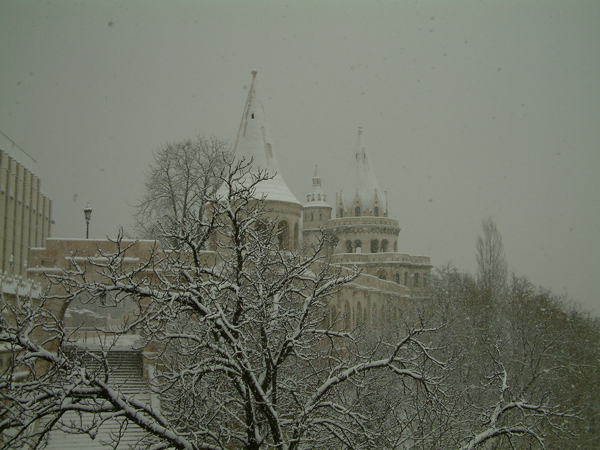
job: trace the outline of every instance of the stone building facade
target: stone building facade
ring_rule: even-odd
[[[258,172],[267,173],[273,177],[257,184],[255,195],[258,201],[265,202],[269,218],[275,222],[281,248],[285,250],[312,252],[320,238],[325,234],[327,244],[322,250],[325,260],[346,270],[360,269],[360,275],[354,282],[340,291],[332,301],[331,320],[337,315],[343,316],[345,325],[352,327],[362,324],[374,324],[383,317],[387,322],[400,312],[402,303],[408,298],[418,298],[426,287],[431,266],[429,257],[409,255],[398,251],[399,224],[397,220],[388,216],[387,193],[380,188],[361,140],[363,131],[359,129],[357,143],[349,161],[350,165],[344,189],[336,195],[335,217],[331,217],[334,209],[327,201],[317,168],[312,179],[312,189],[304,206],[299,202],[284,181],[278,162],[265,112],[259,94],[256,79],[257,72],[253,71],[251,84],[234,149],[234,159],[250,163],[249,179]],[[49,239],[46,248],[31,249],[29,274],[33,281],[42,283],[45,275],[62,271],[73,254],[84,263],[87,258],[97,258],[100,250],[105,251],[115,245],[109,241],[95,240]],[[140,241],[131,247],[133,262],[147,258],[155,243],[151,241]],[[217,256],[208,249],[206,264],[216,263]],[[216,195],[224,194],[223,187]]]
[[[331,263],[351,268],[357,267],[364,273],[385,280],[389,280],[410,290],[413,294],[417,294],[427,286],[431,268],[429,256],[414,256],[404,253],[399,253],[398,244],[400,229],[398,220],[388,217],[387,192],[381,190],[369,160],[368,155],[361,141],[362,129],[359,128],[357,142],[350,162],[344,189],[336,195],[335,218],[331,217],[333,208],[329,206],[322,189],[321,180],[317,172],[313,178],[313,185],[304,208],[303,239],[306,250],[314,249],[320,235],[326,235],[333,244],[324,250]]]
[[[35,174],[35,161],[23,152],[20,148],[4,135],[0,135],[0,275],[11,277],[26,276],[28,252],[30,247],[43,247],[46,238],[50,236],[52,220],[52,202],[42,193],[40,180]]]

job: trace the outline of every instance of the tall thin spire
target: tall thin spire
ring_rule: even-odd
[[[326,195],[322,188],[321,182],[321,178],[318,172],[318,166],[315,166],[315,173],[312,179],[312,188],[311,192],[307,196],[307,202],[306,206],[329,206],[326,202]]]
[[[251,164],[250,172],[266,171],[268,175],[274,178],[262,181],[256,187],[256,197],[264,197],[268,200],[282,201],[300,204],[283,179],[272,143],[273,141],[262,103],[260,99],[256,78],[257,70],[252,70],[252,79],[234,149],[235,160],[243,160]]]
[[[349,212],[357,205],[357,200],[362,207],[362,211],[366,214],[380,215],[387,215],[387,203],[386,194],[379,187],[376,177],[365,149],[361,142],[362,134],[362,127],[359,127],[357,139],[352,160],[349,167],[344,188],[340,195],[340,199],[346,211]],[[373,208],[377,206],[377,211]]]

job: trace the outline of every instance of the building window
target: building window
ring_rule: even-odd
[[[361,253],[362,251],[362,242],[360,240],[356,240],[354,243],[355,252],[357,253]],[[359,250],[360,248],[360,252]]]
[[[319,216],[319,221],[320,221],[324,220],[322,218],[322,213],[320,213]]]
[[[387,280],[387,274],[384,269],[380,269],[377,273],[378,278],[383,280]]]
[[[408,272],[405,272],[404,275],[404,285],[408,287]]]
[[[401,274],[397,273],[395,275],[395,282],[398,284],[400,284],[400,275]]]
[[[346,247],[346,253],[352,253],[353,249],[352,248],[352,242],[349,240],[348,239],[345,243]]]
[[[351,313],[350,306],[348,301],[346,301],[344,311],[344,328],[348,331],[351,327]]]
[[[312,213],[311,212],[310,219],[311,222],[314,221],[314,214]]]
[[[374,216],[377,217],[379,216],[379,209],[380,208],[376,207],[374,209]]]
[[[251,114],[251,119],[254,119],[254,113]]]
[[[416,273],[414,275],[414,287],[418,287],[419,285],[419,275],[420,274]]]
[[[361,215],[361,210],[360,206],[357,206],[355,209],[355,215],[356,217],[360,217]]]
[[[295,223],[294,230],[294,236],[293,249],[296,250],[297,250],[299,243],[299,224],[297,223]]]
[[[384,253],[388,251],[388,242],[385,238],[381,243],[381,252]]]
[[[396,240],[394,243],[394,252],[397,252],[398,250],[398,245]]]
[[[278,236],[278,240],[280,249],[285,250],[290,250],[289,241],[289,226],[287,221],[281,221],[278,225],[278,231],[277,229]]]
[[[371,253],[377,253],[379,249],[379,243],[377,239],[372,239],[371,242]]]
[[[343,218],[344,217],[343,208],[341,208],[340,211],[340,218]]]

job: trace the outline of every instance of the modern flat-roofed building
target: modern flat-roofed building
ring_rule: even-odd
[[[0,132],[0,274],[4,277],[26,276],[28,253],[30,247],[44,247],[46,237],[50,237],[52,218],[52,201],[41,192],[41,182],[37,174],[36,161],[5,135]]]

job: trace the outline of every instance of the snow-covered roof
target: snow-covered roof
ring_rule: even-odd
[[[363,206],[367,210],[371,210],[376,194],[380,204],[386,213],[387,205],[386,193],[380,190],[374,171],[371,166],[370,161],[364,147],[361,142],[362,128],[359,128],[357,140],[354,150],[354,154],[348,170],[345,184],[341,194],[343,203],[345,208],[349,208],[354,204],[357,193]]]
[[[312,180],[313,180],[312,188],[311,192],[307,197],[307,202],[305,207],[331,207],[326,201],[326,195],[323,190],[321,184],[321,178],[318,173],[318,165],[315,168],[315,174]]]
[[[256,78],[257,71],[252,70],[253,77],[234,149],[235,160],[253,161],[247,179],[251,179],[251,173],[258,173],[258,171],[265,171],[274,178],[259,183],[256,187],[256,197],[270,200],[301,204],[292,193],[283,179],[272,143],[273,141],[262,103],[259,96]],[[217,195],[223,195],[223,187],[218,191]]]

